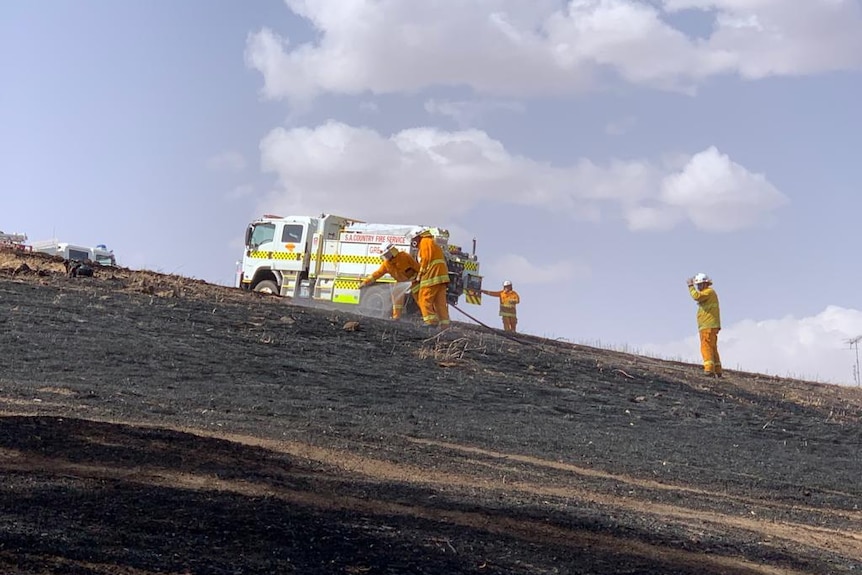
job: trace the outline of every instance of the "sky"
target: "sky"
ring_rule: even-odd
[[[695,304],[687,293],[686,279],[701,271],[711,276],[723,307],[719,345],[723,367],[856,386],[857,354],[848,341],[862,334],[862,266],[858,265],[862,131],[862,0],[228,0],[161,2],[99,0],[4,0],[0,5],[0,231],[25,233],[31,239],[109,245],[120,264],[232,285],[247,223],[265,213],[304,215],[331,213],[370,221],[448,227],[453,244],[476,246],[486,289],[509,279],[521,297],[518,328],[525,333],[699,363]],[[482,322],[500,326],[495,299],[459,307]],[[471,321],[453,309],[453,319]]]

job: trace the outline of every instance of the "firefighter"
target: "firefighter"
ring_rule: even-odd
[[[418,275],[411,288],[421,312],[425,325],[444,329],[449,327],[450,322],[447,297],[447,293],[449,280],[448,269],[444,253],[429,230],[421,230],[417,238],[420,269]]]
[[[407,291],[410,287],[406,282],[412,282],[417,276],[420,266],[418,262],[408,253],[397,249],[391,243],[385,242],[380,246],[382,262],[381,266],[359,285],[361,289],[369,286],[388,273],[397,283],[391,285],[392,313],[392,319],[397,321],[401,316]]]
[[[697,319],[704,370],[705,375],[721,377],[722,373],[720,358],[717,346],[718,334],[721,328],[719,301],[717,294],[712,286],[712,281],[705,273],[699,273],[686,281],[691,296],[698,303]]]
[[[513,290],[511,281],[507,280],[502,283],[503,287],[502,291],[481,290],[482,294],[500,298],[500,310],[499,315],[502,317],[503,327],[505,331],[515,332],[517,324],[516,306],[521,302],[518,293]]]

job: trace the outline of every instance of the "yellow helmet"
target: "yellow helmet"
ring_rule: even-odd
[[[427,237],[433,237],[432,230],[431,228],[424,227],[417,231],[411,239],[411,245],[414,249],[418,247],[421,239]]]

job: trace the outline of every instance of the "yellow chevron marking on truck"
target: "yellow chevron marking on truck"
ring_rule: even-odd
[[[466,303],[477,305],[481,305],[481,292],[476,292],[469,290],[465,290],[464,294]]]
[[[334,280],[333,285],[335,288],[348,289],[358,289],[361,282],[361,278],[338,278]]]
[[[382,259],[378,256],[347,255],[339,254],[323,254],[319,258],[315,255],[311,256],[312,261],[320,261],[328,263],[339,263],[362,264],[378,264],[382,263]]]
[[[250,252],[248,257],[254,259],[266,259],[289,260],[293,260],[298,261],[302,259],[302,253],[277,252],[255,251]]]

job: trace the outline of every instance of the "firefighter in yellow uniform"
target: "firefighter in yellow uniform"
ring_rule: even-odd
[[[389,274],[397,282],[391,286],[392,320],[400,319],[402,313],[407,292],[409,285],[404,282],[412,282],[416,277],[420,267],[418,262],[408,253],[397,249],[391,243],[385,242],[380,247],[383,262],[381,266],[360,284],[360,289],[370,286],[385,275]]]
[[[721,378],[722,368],[717,346],[718,334],[721,328],[719,301],[717,294],[712,286],[712,281],[705,273],[699,273],[686,281],[691,295],[698,305],[697,319],[704,370],[705,374]]]
[[[502,291],[481,290],[483,294],[500,298],[500,310],[499,315],[502,317],[503,327],[505,331],[515,332],[517,324],[516,306],[521,302],[518,293],[513,290],[511,281],[507,280],[503,282],[503,287]]]
[[[420,267],[418,275],[411,288],[421,312],[424,323],[429,326],[438,326],[444,329],[449,327],[450,322],[447,297],[449,279],[447,262],[441,247],[436,241],[429,230],[424,230],[418,234],[418,255]]]

